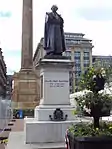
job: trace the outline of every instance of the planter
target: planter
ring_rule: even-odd
[[[69,148],[72,149],[112,149],[112,137],[104,136],[106,137],[74,137],[72,134],[68,133],[67,137],[68,135],[69,144]]]

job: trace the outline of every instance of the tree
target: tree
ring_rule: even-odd
[[[87,116],[92,116],[94,120],[94,127],[97,128],[99,127],[99,121],[100,117],[105,116],[106,116],[110,115],[110,111],[112,107],[112,96],[106,95],[108,94],[104,94],[104,92],[100,92],[104,90],[104,88],[105,84],[109,85],[110,84],[109,79],[111,74],[111,70],[110,67],[105,68],[105,69],[98,66],[97,67],[93,67],[89,68],[88,69],[83,75],[81,79],[81,81],[80,85],[82,90],[86,89],[90,91],[91,92],[86,93],[83,96],[76,99],[79,104],[79,105],[83,111],[87,114],[89,115]]]

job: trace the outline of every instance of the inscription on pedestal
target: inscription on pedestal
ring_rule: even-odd
[[[68,82],[68,80],[44,80],[46,81],[44,82],[49,84],[49,87],[52,87],[50,88],[55,87],[55,88],[58,87],[56,88],[60,87],[64,87],[66,82],[67,84]]]

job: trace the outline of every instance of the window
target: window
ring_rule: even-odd
[[[75,64],[80,64],[82,62],[79,60],[75,60]]]
[[[65,38],[69,37],[69,35],[67,34],[65,34]]]
[[[81,52],[77,51],[75,51],[74,54],[75,57],[80,57],[81,56]]]
[[[89,67],[89,64],[84,64],[84,67]]]
[[[84,60],[89,60],[89,57],[84,57]]]
[[[75,70],[80,71],[81,71],[81,67],[76,66],[75,69]]]
[[[75,67],[80,67],[80,63],[75,63]]]
[[[9,85],[9,81],[7,81],[7,85]]]
[[[79,77],[81,75],[80,71],[76,71],[75,74],[75,76]]]
[[[76,77],[75,81],[75,85],[78,86],[79,82],[79,81]]]
[[[75,56],[74,59],[76,60],[80,60],[82,58],[79,56]]]
[[[84,64],[89,64],[91,62],[88,60],[84,60]]]
[[[84,52],[84,57],[89,57],[89,52]]]

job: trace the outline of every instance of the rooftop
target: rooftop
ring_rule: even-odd
[[[91,57],[96,58],[111,58],[112,60],[112,56],[108,55],[109,56],[99,55],[94,55]]]
[[[65,35],[69,35],[76,36],[82,36],[82,37],[86,34],[80,33],[75,33],[65,32]]]

